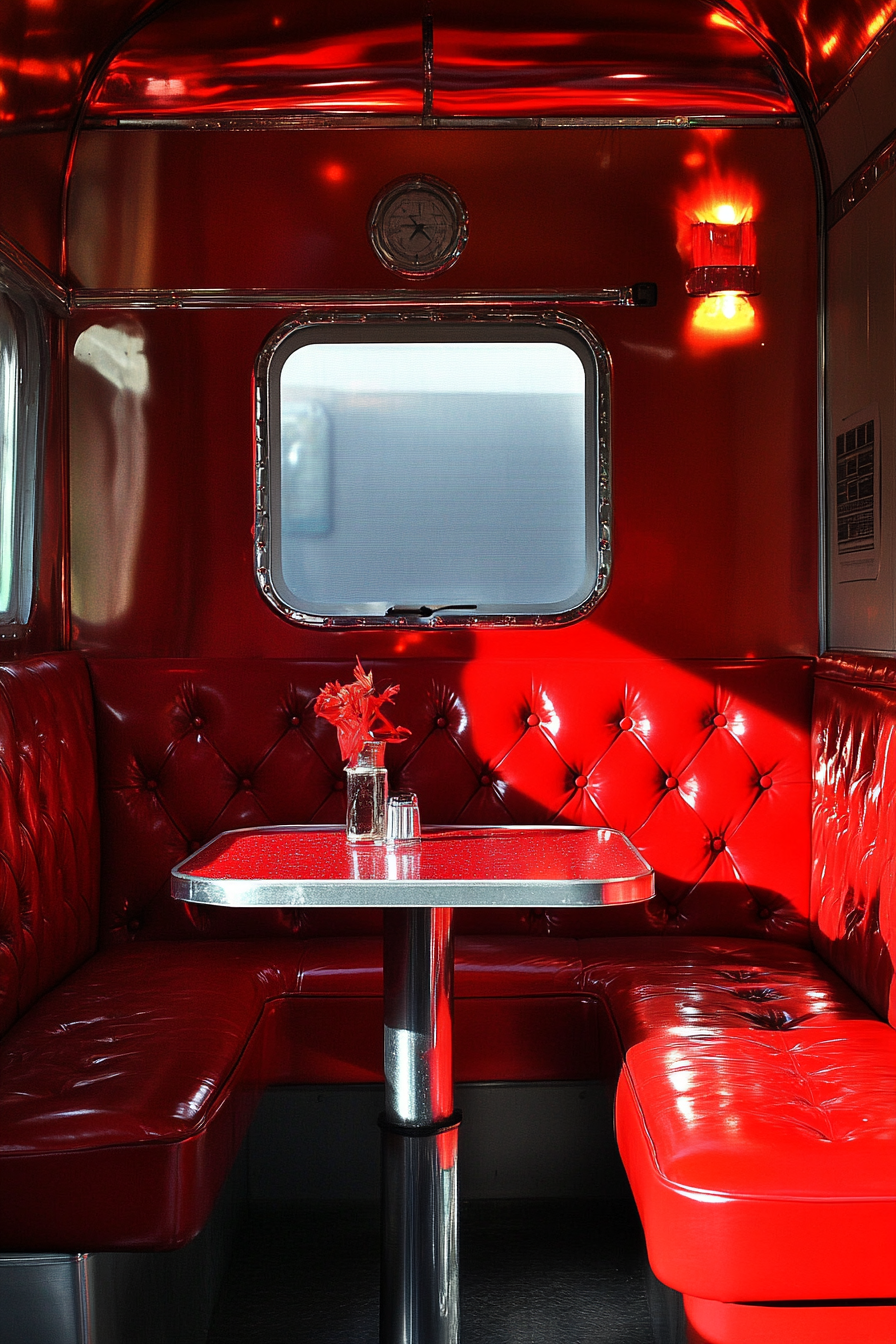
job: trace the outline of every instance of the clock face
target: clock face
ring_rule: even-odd
[[[411,276],[435,275],[453,265],[465,245],[467,237],[467,214],[461,198],[450,186],[433,178],[419,176],[401,179],[386,186],[373,202],[368,219],[369,236],[377,256],[386,267],[401,274]]]

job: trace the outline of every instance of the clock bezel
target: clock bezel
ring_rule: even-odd
[[[389,270],[406,278],[425,278],[438,275],[448,270],[456,263],[468,240],[468,214],[464,201],[454,188],[440,179],[426,174],[412,174],[394,180],[384,186],[372,202],[368,215],[367,226],[369,241],[379,261]],[[398,257],[390,246],[385,234],[384,219],[388,208],[403,194],[421,189],[441,197],[454,219],[453,240],[450,250],[436,262],[412,266],[403,258]]]

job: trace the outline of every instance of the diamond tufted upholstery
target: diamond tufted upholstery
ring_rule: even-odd
[[[887,811],[896,691],[885,668],[825,659],[816,694],[815,862],[809,930],[809,670],[801,659],[746,664],[410,662],[375,665],[376,676],[403,684],[397,716],[414,734],[391,754],[395,780],[418,790],[428,821],[580,821],[624,828],[657,868],[658,899],[637,911],[471,912],[457,940],[457,1077],[592,1077],[624,1062],[618,1102],[619,1137],[658,1272],[706,1316],[724,1314],[731,1344],[748,1344],[722,1295],[759,1306],[787,1294],[894,1296],[887,1243],[896,1193],[888,1186],[894,1034],[871,1011],[886,1006],[892,980],[892,832]],[[6,1021],[27,1009],[0,1045],[0,1178],[5,1194],[0,1244],[9,1249],[178,1246],[200,1227],[266,1083],[376,1079],[381,1073],[381,955],[377,918],[368,912],[197,912],[169,900],[169,867],[224,827],[341,818],[343,803],[335,737],[310,711],[318,686],[350,668],[280,661],[188,663],[97,659],[92,663],[104,845],[101,900],[106,950],[95,955],[98,898],[91,706],[83,664],[66,654],[0,669],[3,825]],[[860,1258],[839,1257],[844,1230],[872,1248]],[[765,1256],[770,1228],[783,1229],[783,1255]],[[789,1337],[774,1314],[761,1324],[769,1340]],[[834,1306],[812,1324],[838,1335]],[[879,1313],[861,1321],[869,1339],[881,1330]]]
[[[724,1344],[753,1344],[753,1340],[891,1339],[896,1316],[896,1033],[874,1013],[892,1011],[893,921],[896,916],[896,868],[891,809],[896,790],[896,666],[854,656],[818,664],[813,735],[814,762],[812,940],[821,953],[745,940],[682,939],[671,949],[652,938],[583,941],[585,984],[606,997],[624,1059],[617,1097],[618,1141],[644,1224],[651,1262],[659,1279],[683,1292],[693,1339]],[[803,1301],[795,1317],[785,1303]],[[772,1231],[775,1254],[765,1254]]]
[[[0,1032],[35,1000],[86,958],[96,948],[98,920],[99,831],[94,756],[93,703],[85,666],[78,656],[61,654],[0,666]]]
[[[394,782],[417,790],[425,822],[495,823],[552,821],[614,826],[628,833],[656,869],[658,898],[647,907],[615,912],[468,911],[459,920],[460,931],[538,933],[579,936],[591,933],[706,932],[805,941],[808,912],[808,736],[811,684],[807,662],[795,658],[738,664],[638,662],[600,663],[564,659],[529,662],[385,662],[372,665],[377,680],[401,683],[395,714],[413,732],[408,742],[388,749]],[[169,899],[169,868],[224,828],[342,819],[342,767],[333,730],[315,718],[311,703],[324,680],[350,677],[351,667],[275,660],[193,662],[95,659],[91,664],[97,707],[101,805],[104,825],[103,920],[106,939],[303,933],[306,937],[378,930],[374,912],[199,910]]]
[[[873,1007],[896,1027],[896,897],[896,661],[853,657],[822,659],[817,668],[813,746],[816,762],[813,814],[812,939],[819,951]]]

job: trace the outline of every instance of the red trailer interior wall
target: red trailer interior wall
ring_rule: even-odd
[[[146,393],[116,389],[92,369],[72,361],[72,580],[75,648],[117,654],[337,657],[364,656],[576,655],[741,658],[813,653],[817,649],[815,431],[816,322],[814,188],[806,142],[800,129],[575,129],[546,130],[86,131],[81,138],[72,181],[69,262],[90,308],[76,313],[70,340],[93,324],[123,327],[142,343],[149,369]],[[249,309],[165,310],[163,290],[388,290],[395,285],[366,241],[368,205],[385,182],[420,170],[452,183],[469,206],[470,242],[454,269],[425,285],[427,292],[596,288],[654,279],[660,295],[656,309],[571,308],[606,344],[612,361],[614,568],[609,595],[586,622],[552,631],[314,633],[293,628],[264,603],[253,577],[254,361],[265,336],[295,311],[258,301]],[[692,202],[734,191],[754,207],[763,287],[754,330],[741,342],[695,333],[679,241]],[[135,309],[136,291],[148,291],[162,310]]]

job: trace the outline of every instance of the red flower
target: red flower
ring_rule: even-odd
[[[400,688],[396,685],[387,687],[384,692],[377,694],[374,689],[372,674],[365,673],[358,657],[354,673],[354,681],[345,686],[337,682],[325,684],[314,703],[316,714],[335,726],[342,758],[351,766],[355,765],[363,744],[370,741],[399,742],[410,734],[410,730],[393,724],[382,712],[382,706],[392,701]]]

